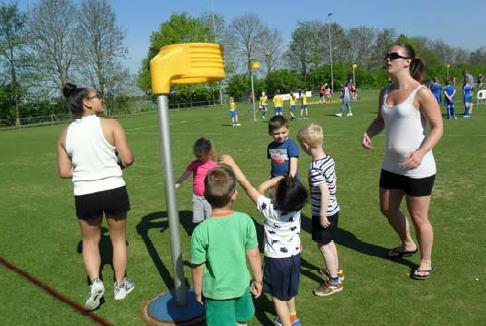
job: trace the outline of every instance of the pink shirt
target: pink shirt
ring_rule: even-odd
[[[204,196],[205,188],[204,181],[208,171],[219,166],[215,161],[209,160],[205,162],[194,160],[188,165],[189,166],[185,169],[193,174],[193,193],[200,196]]]

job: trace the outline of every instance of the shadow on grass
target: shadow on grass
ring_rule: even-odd
[[[363,241],[358,238],[351,232],[341,228],[337,229],[336,243],[338,244],[354,250],[360,253],[370,256],[375,257],[404,265],[410,267],[412,270],[418,266],[416,264],[406,259],[398,257],[387,257],[387,253],[389,250],[389,248],[385,248],[374,244]],[[302,229],[312,235],[312,220],[308,217],[302,214],[301,223]],[[394,232],[391,229],[390,232]]]
[[[153,229],[160,230],[161,233],[169,229],[167,212],[163,211],[155,212],[144,216],[136,226],[137,232],[141,237],[147,249],[147,251],[159,273],[160,276],[167,288],[171,289],[174,285],[174,281],[169,270],[162,261],[153,242],[149,236],[149,231]],[[193,227],[192,224],[192,211],[179,211],[179,220],[188,235],[192,234]],[[187,280],[184,281],[188,284]]]

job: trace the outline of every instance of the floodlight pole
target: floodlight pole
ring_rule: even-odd
[[[447,64],[446,67],[446,80],[449,80],[449,72],[450,64]]]
[[[214,41],[216,44],[216,29],[215,24],[214,5],[214,0],[211,0],[211,7],[212,23],[214,38],[213,42]],[[218,81],[220,102],[221,106],[223,103],[223,96],[221,86],[221,81]]]
[[[332,47],[332,43],[330,27],[330,17],[334,14],[332,13],[328,13],[328,34],[329,42],[330,60],[330,64],[331,82],[331,93],[334,93],[334,88],[333,69],[333,62]]]
[[[171,257],[173,269],[175,297],[178,306],[183,306],[187,304],[186,287],[183,270],[183,261],[181,251],[179,231],[179,218],[176,201],[176,197],[175,193],[172,161],[171,160],[172,156],[170,136],[168,108],[168,98],[167,94],[157,95],[158,120],[160,143],[160,148],[162,167],[164,171],[165,183],[165,193],[170,234],[171,252]]]

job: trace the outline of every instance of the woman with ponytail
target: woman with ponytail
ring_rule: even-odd
[[[414,49],[409,44],[395,44],[385,58],[387,70],[392,79],[392,83],[380,93],[377,118],[372,121],[362,138],[362,146],[366,149],[373,149],[371,139],[382,131],[386,129],[386,149],[380,177],[380,209],[401,240],[401,245],[388,251],[387,256],[398,258],[411,256],[420,250],[421,259],[419,266],[411,271],[410,275],[413,279],[424,280],[429,278],[432,272],[432,261],[433,229],[428,217],[431,195],[436,173],[436,167],[432,150],[442,136],[443,128],[440,108],[431,91],[421,84],[424,62],[416,57]],[[404,196],[409,213],[417,234],[417,243],[412,239],[407,219],[400,209],[400,205]],[[423,133],[427,122],[429,126],[429,135]]]
[[[102,98],[92,88],[79,88],[75,85],[67,83],[63,90],[67,107],[73,116],[73,120],[60,136],[57,147],[58,172],[61,178],[72,179],[74,187],[74,194],[76,213],[79,222],[82,235],[82,253],[85,268],[91,283],[89,287],[89,293],[85,304],[86,310],[93,310],[97,308],[104,293],[104,285],[100,278],[100,271],[101,259],[99,249],[101,223],[104,214],[106,218],[113,247],[113,266],[115,275],[114,294],[114,300],[123,300],[134,287],[134,283],[125,277],[127,258],[125,231],[127,213],[130,208],[129,200],[121,168],[130,166],[133,162],[132,154],[127,142],[122,126],[115,119],[102,119],[97,116],[103,112]]]

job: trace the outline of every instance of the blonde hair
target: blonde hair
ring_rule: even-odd
[[[323,145],[323,130],[321,126],[315,123],[310,123],[312,124],[305,125],[299,129],[298,133],[297,138],[300,143],[305,143],[311,147],[311,148],[315,148]]]

